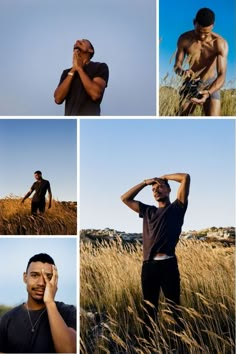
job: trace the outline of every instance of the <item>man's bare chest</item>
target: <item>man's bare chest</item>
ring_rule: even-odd
[[[191,46],[190,44],[186,50],[186,54],[190,57],[192,62],[197,64],[198,63],[204,63],[211,62],[215,59],[217,55],[217,51],[213,43],[212,42],[208,43],[204,43],[199,42],[201,43],[192,43]]]

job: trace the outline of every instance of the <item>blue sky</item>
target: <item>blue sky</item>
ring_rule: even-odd
[[[183,230],[199,230],[207,227],[218,226],[234,226],[235,204],[234,199],[235,171],[234,120],[149,120],[145,119],[131,120],[81,120],[81,145],[80,149],[81,161],[80,191],[81,195],[81,228],[104,228],[108,227],[127,232],[142,232],[142,223],[137,214],[125,206],[120,200],[120,196],[129,189],[143,180],[168,173],[187,172],[191,175],[191,186],[188,209],[186,215]],[[155,205],[150,188],[146,187],[139,195],[137,199],[151,205]],[[171,200],[175,200],[178,183],[170,182],[172,190],[171,195]]]
[[[12,194],[16,196],[23,197],[30,188],[35,180],[34,173],[37,169],[43,172],[43,178],[50,180],[53,198],[62,201],[77,201],[77,141],[77,121],[74,119],[0,119],[0,164],[1,168],[0,177],[0,183],[1,187],[0,194],[0,199]]]
[[[177,47],[177,41],[180,34],[193,29],[193,20],[198,10],[203,7],[207,7],[213,10],[216,16],[215,25],[213,31],[219,34],[227,40],[229,45],[228,66],[226,81],[231,87],[230,80],[234,80],[233,87],[236,87],[236,59],[235,55],[236,51],[236,44],[235,40],[236,34],[235,26],[236,18],[236,6],[235,0],[220,1],[210,0],[200,0],[196,1],[182,0],[180,2],[172,0],[171,1],[159,0],[159,37],[161,40],[159,51],[160,80],[163,79],[167,72],[173,77],[173,73],[174,57],[172,57]],[[171,57],[172,59],[170,64]]]
[[[90,39],[95,48],[94,61],[106,62],[110,69],[110,79],[103,99],[102,110],[102,115],[155,115],[156,111],[156,55],[156,15],[155,0],[99,0],[6,0],[0,0],[0,36],[1,48],[0,65],[1,69],[0,96],[0,115],[51,115],[56,116],[64,114],[64,105],[57,106],[54,102],[53,93],[58,84],[62,71],[71,66],[73,44],[78,39],[85,38]]]
[[[59,279],[58,282],[58,289],[55,300],[59,301],[63,301],[64,303],[76,305],[76,296],[77,260],[76,251],[77,247],[75,238],[36,238],[6,238],[0,237],[0,244],[1,253],[0,262],[0,277],[1,285],[0,304],[14,306],[22,303],[27,300],[27,294],[23,280],[23,273],[26,269],[27,261],[34,255],[40,253],[47,253],[53,258],[58,270]]]

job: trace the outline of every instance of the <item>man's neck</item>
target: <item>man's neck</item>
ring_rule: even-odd
[[[161,200],[158,201],[158,206],[159,208],[163,208],[171,204],[169,198]]]
[[[39,310],[45,308],[45,303],[43,302],[38,302],[34,300],[33,299],[28,297],[28,299],[26,303],[25,302],[25,307],[29,310]]]

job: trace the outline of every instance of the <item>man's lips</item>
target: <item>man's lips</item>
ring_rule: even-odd
[[[44,294],[44,290],[46,289],[38,288],[33,288],[32,290],[36,293],[41,295]]]

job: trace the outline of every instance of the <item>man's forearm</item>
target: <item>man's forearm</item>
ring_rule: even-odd
[[[46,304],[50,327],[54,345],[55,348],[57,353],[76,353],[76,331],[71,328],[68,327],[64,321],[58,310],[55,302],[51,302]]]
[[[82,67],[79,67],[77,70],[83,85],[87,93],[94,101],[98,100],[101,96],[103,91],[101,87],[97,83],[90,79],[90,78],[86,73]]]
[[[26,200],[31,194],[31,192],[27,192],[25,196],[23,197],[22,202]]]
[[[184,181],[189,175],[185,173],[175,173],[173,174],[167,174],[160,177],[161,178],[168,180],[170,180],[175,181],[180,183]]]
[[[121,200],[125,203],[126,201],[133,200],[138,193],[147,185],[145,181],[142,182],[136,185],[129,190],[121,196]]]
[[[67,75],[67,76],[64,80],[57,88],[54,93],[54,98],[56,103],[59,104],[63,103],[63,102],[67,95],[69,91],[73,77],[74,73],[70,71],[71,75]]]

